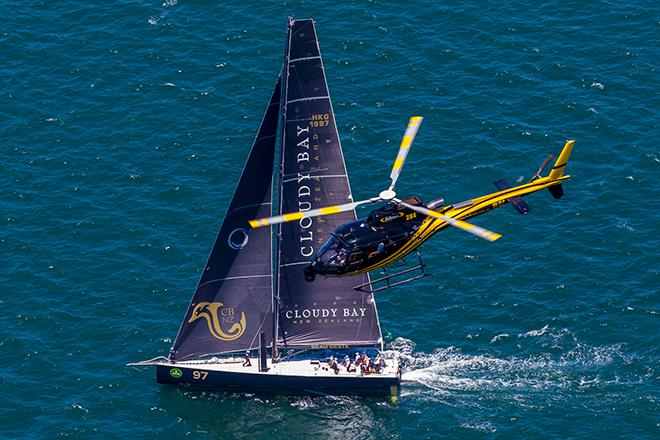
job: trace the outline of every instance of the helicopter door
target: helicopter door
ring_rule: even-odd
[[[360,265],[363,261],[365,257],[365,253],[362,251],[354,251],[350,256],[348,262],[348,270],[350,271],[358,269]]]

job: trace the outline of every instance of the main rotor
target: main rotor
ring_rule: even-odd
[[[312,217],[334,214],[353,210],[360,205],[381,202],[394,202],[399,205],[422,214],[442,220],[450,225],[490,241],[496,241],[501,235],[482,228],[467,222],[446,216],[436,211],[420,206],[412,205],[397,198],[395,188],[398,179],[414,139],[423,120],[422,116],[412,116],[409,121],[402,140],[390,174],[391,183],[388,188],[380,192],[378,196],[355,202],[331,206],[305,211],[300,211],[264,218],[249,221],[251,227],[256,228]]]

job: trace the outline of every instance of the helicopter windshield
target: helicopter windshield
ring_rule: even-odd
[[[346,265],[350,250],[349,246],[335,235],[333,235],[319,250],[316,260],[323,265],[328,266],[333,266],[338,267]]]

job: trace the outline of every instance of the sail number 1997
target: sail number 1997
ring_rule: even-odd
[[[319,127],[328,126],[329,124],[329,115],[330,114],[327,113],[323,114],[312,114],[311,117],[311,121],[309,122],[310,126],[315,127]]]

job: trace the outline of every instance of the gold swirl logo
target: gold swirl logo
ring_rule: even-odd
[[[239,321],[235,322],[236,313],[233,307],[224,307],[224,304],[220,302],[200,302],[195,307],[188,322],[191,323],[202,317],[206,320],[211,335],[216,338],[225,341],[230,341],[238,339],[244,332],[246,328],[246,317],[244,312],[241,312],[241,317]],[[229,326],[227,332],[223,331],[222,326]]]

